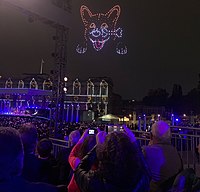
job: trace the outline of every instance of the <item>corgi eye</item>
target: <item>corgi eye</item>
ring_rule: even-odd
[[[94,28],[92,29],[96,28],[96,27],[95,23],[91,23],[90,26],[90,28]]]
[[[106,23],[102,23],[101,28],[108,28],[108,25]]]

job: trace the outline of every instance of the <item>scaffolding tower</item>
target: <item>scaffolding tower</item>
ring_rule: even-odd
[[[55,129],[55,137],[59,127],[63,121],[63,116],[64,104],[63,99],[64,95],[63,88],[63,82],[64,74],[67,58],[67,38],[70,25],[71,9],[71,0],[36,0],[32,1],[22,0],[0,0],[1,5],[6,6],[12,7],[28,17],[29,21],[33,22],[35,21],[39,21],[52,27],[56,29],[56,34],[53,39],[55,40],[55,49],[54,54],[55,61],[54,68],[52,71],[52,78],[53,84],[52,93],[51,112],[50,117],[52,122]]]
[[[69,29],[63,26],[58,25],[56,29],[56,34],[53,38],[55,41],[55,51],[53,55],[55,59],[55,63],[54,68],[52,72],[52,78],[53,84],[52,93],[51,112],[51,123],[54,125],[55,129],[55,136],[59,130],[62,126],[62,123],[64,119],[63,115],[64,111],[64,90],[63,92],[64,85],[63,87],[65,73],[65,69],[67,61],[67,41],[68,33]]]

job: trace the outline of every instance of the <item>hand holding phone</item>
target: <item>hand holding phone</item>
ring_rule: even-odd
[[[125,132],[131,140],[133,142],[137,141],[136,140],[136,138],[133,132],[125,125],[123,125],[123,128]]]
[[[95,134],[95,130],[93,129],[89,129],[89,135],[94,135]]]
[[[89,129],[86,129],[83,133],[80,139],[79,138],[79,142],[83,142],[88,135],[89,133]]]
[[[97,133],[96,138],[97,144],[103,144],[106,138],[107,133],[105,131],[101,131]]]

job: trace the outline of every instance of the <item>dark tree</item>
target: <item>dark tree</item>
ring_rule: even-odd
[[[180,113],[182,112],[183,104],[183,100],[182,89],[181,85],[177,84],[174,84],[173,87],[172,94],[169,98],[168,103],[168,105],[173,113]]]
[[[152,106],[166,106],[168,98],[168,94],[169,95],[165,89],[159,88],[157,89],[153,89],[149,90],[148,95],[143,98],[143,101],[145,105]]]

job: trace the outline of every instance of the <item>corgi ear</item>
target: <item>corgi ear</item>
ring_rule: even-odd
[[[92,13],[87,6],[83,5],[80,7],[80,13],[82,20],[84,24],[84,25],[88,25],[89,21],[89,18],[92,17],[93,14]]]
[[[107,17],[108,18],[115,23],[116,23],[120,15],[121,9],[119,5],[116,5],[112,8],[105,14]]]

